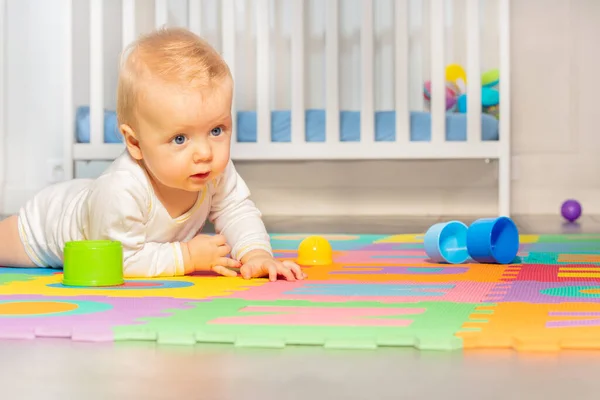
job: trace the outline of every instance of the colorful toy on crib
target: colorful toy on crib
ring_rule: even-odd
[[[446,111],[463,113],[467,113],[467,78],[466,73],[463,67],[457,64],[451,64],[446,67],[445,77],[446,81]],[[499,93],[497,86],[499,83],[499,69],[492,69],[482,74],[481,79],[481,94],[482,112],[493,116],[499,119]],[[424,97],[429,108],[431,97],[431,81],[426,81],[424,85]]]

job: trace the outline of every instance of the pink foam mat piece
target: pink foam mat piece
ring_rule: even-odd
[[[0,327],[0,338],[9,339],[32,339],[36,337],[53,338],[69,338],[82,341],[114,341],[113,326],[126,325],[144,324],[143,318],[154,317],[164,317],[170,315],[170,310],[190,308],[189,300],[164,297],[165,298],[154,297],[126,298],[99,296],[85,296],[55,297],[36,295],[11,295],[9,296],[0,296],[0,302],[4,303],[9,302],[19,303],[24,302],[59,302],[77,305],[75,312],[64,312],[57,315],[53,314],[43,315],[24,315],[7,318],[3,318]]]

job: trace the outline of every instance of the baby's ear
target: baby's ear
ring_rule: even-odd
[[[125,143],[131,156],[137,160],[143,159],[141,150],[139,145],[139,141],[135,132],[130,126],[126,124],[122,124],[120,127],[121,134],[123,135]]]

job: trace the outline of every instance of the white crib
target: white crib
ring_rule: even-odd
[[[360,98],[358,111],[347,112],[340,107],[340,71],[345,67],[340,61],[340,0],[323,0],[317,3],[324,9],[324,97],[322,109],[314,110],[306,106],[307,92],[305,82],[311,71],[306,65],[311,53],[307,51],[307,0],[216,0],[220,41],[218,46],[236,78],[242,73],[239,67],[241,47],[237,31],[240,4],[254,8],[254,27],[247,34],[255,39],[255,100],[253,109],[234,109],[234,137],[231,154],[234,160],[280,160],[477,159],[498,161],[498,215],[510,215],[510,51],[509,0],[494,0],[498,8],[498,43],[500,110],[497,138],[482,138],[481,82],[471,78],[467,87],[468,111],[463,115],[465,122],[464,139],[449,138],[445,97],[447,10],[453,0],[429,0],[426,14],[430,26],[425,33],[429,36],[431,103],[427,116],[430,129],[427,140],[414,140],[410,96],[422,96],[422,76],[409,77],[409,67],[413,61],[409,43],[416,36],[410,20],[410,7],[420,6],[420,0],[389,0],[393,6],[393,50],[391,76],[381,78],[393,83],[393,108],[386,114],[376,110],[374,90],[375,69],[374,8],[376,0],[353,0],[360,16]],[[77,32],[73,25],[64,25],[64,40],[70,43],[63,57],[67,59],[65,73],[71,86],[64,89],[64,119],[74,121],[75,129],[64,134],[65,179],[73,177],[75,161],[113,160],[125,147],[117,140],[107,140],[108,124],[115,124],[106,106],[105,87],[109,79],[105,61],[106,24],[100,17],[108,4],[102,0],[89,0],[89,102],[83,106],[75,101],[73,93],[78,81],[74,77],[73,59],[77,54],[73,45]],[[273,101],[273,64],[269,56],[277,39],[272,29],[274,3],[285,1],[291,15],[289,53],[289,77],[290,107],[279,111]],[[141,13],[153,13],[153,26],[169,24],[173,0],[120,0],[121,48],[132,41],[140,30],[137,24]],[[455,0],[464,2],[464,26],[466,41],[466,70],[469,77],[480,77],[481,71],[481,0]],[[175,5],[186,10],[183,24],[204,37],[206,0],[178,0]],[[386,130],[383,134],[376,128],[384,125]],[[69,0],[71,11],[76,3]]]

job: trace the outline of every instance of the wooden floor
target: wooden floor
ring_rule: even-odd
[[[397,399],[461,399],[510,400],[597,399],[600,388],[597,365],[600,361],[600,353],[568,352],[558,354],[519,354],[507,351],[466,353],[420,352],[409,349],[382,349],[375,351],[336,351],[317,348],[289,348],[282,350],[261,350],[235,349],[228,346],[204,346],[190,347],[158,346],[153,343],[106,345],[73,342],[66,340],[37,340],[33,341],[0,341],[0,399],[206,399],[210,400],[367,399],[372,400]],[[339,219],[323,218],[265,218],[271,232],[414,233],[423,232],[435,221],[455,218],[352,218]],[[557,216],[514,218],[523,233],[600,232],[600,218],[584,217],[579,225],[564,225]]]

